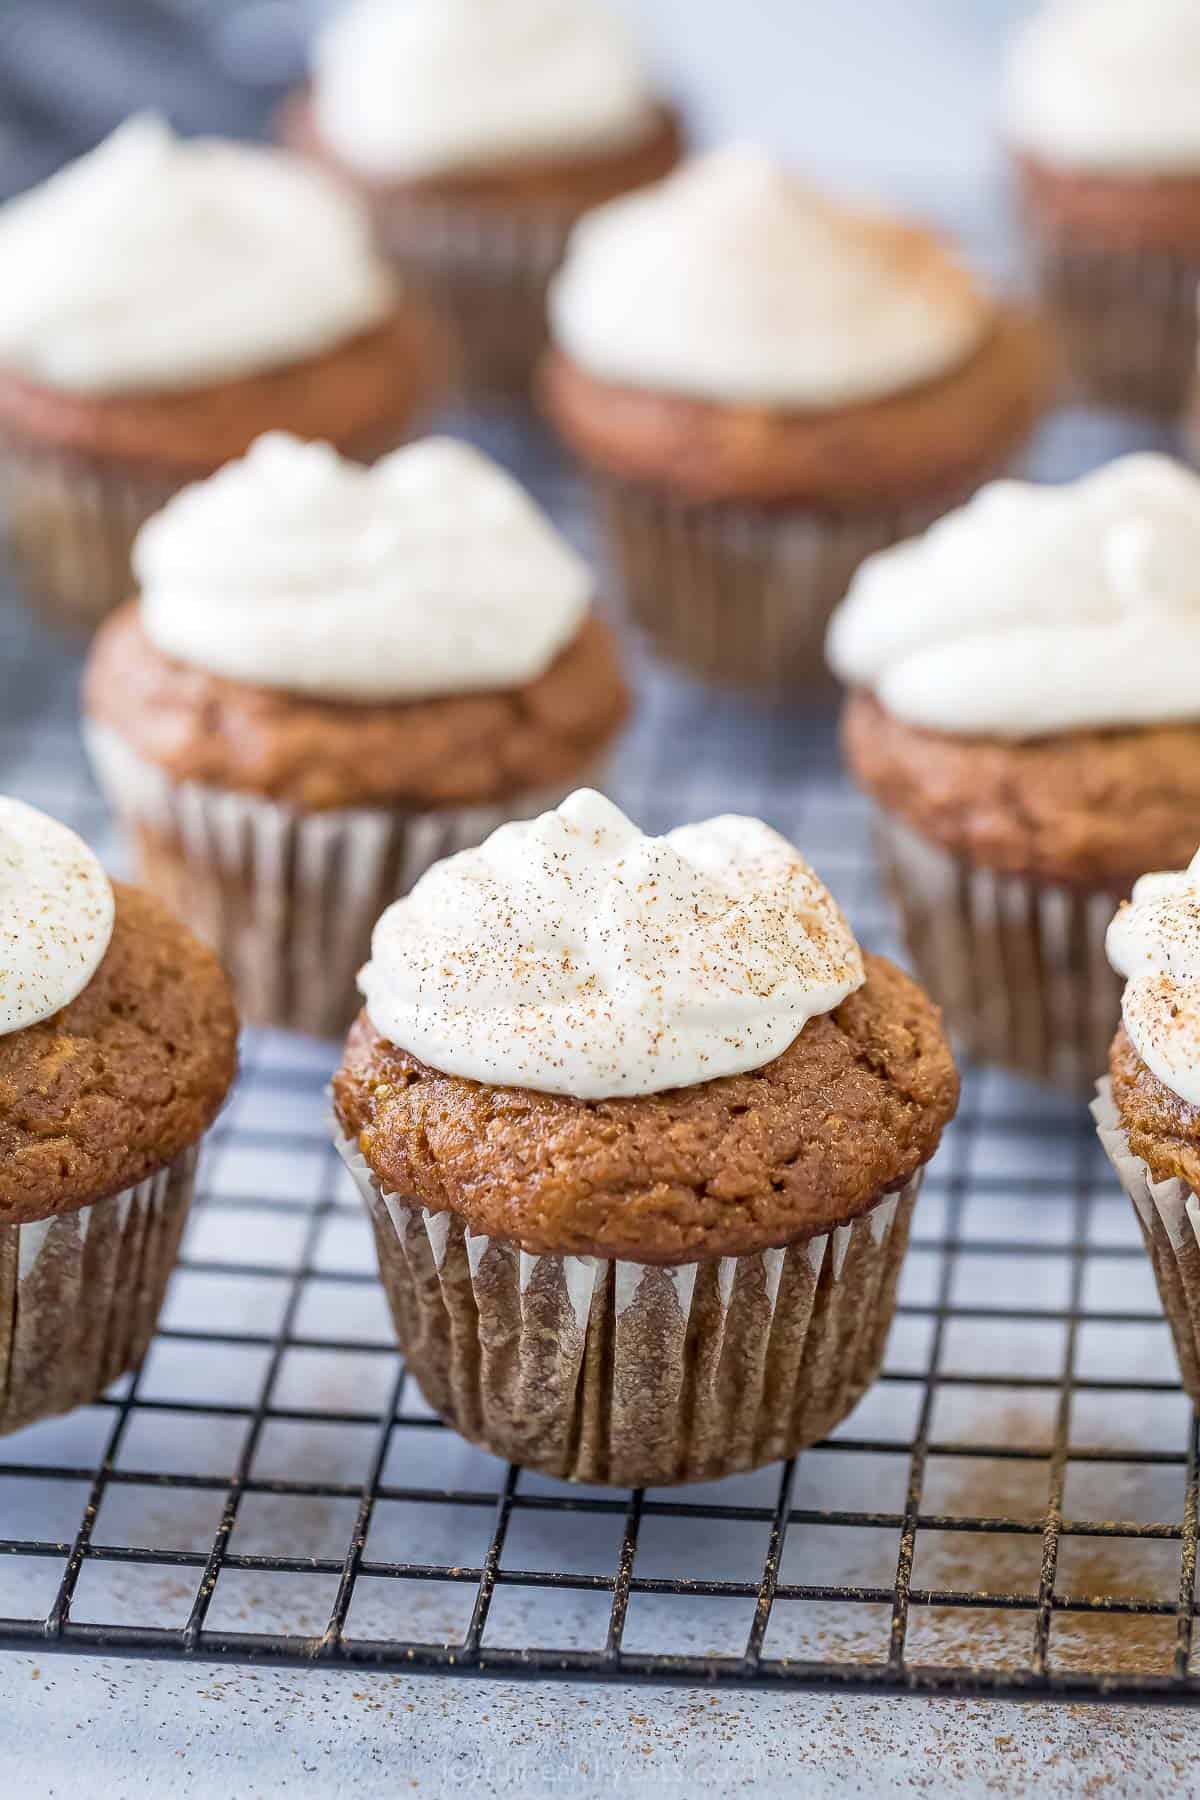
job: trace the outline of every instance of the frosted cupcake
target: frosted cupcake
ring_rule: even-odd
[[[524,397],[545,336],[545,284],[560,260],[569,227],[586,209],[665,174],[679,158],[680,134],[675,114],[658,100],[641,53],[620,20],[591,0],[410,0],[402,7],[383,0],[361,0],[333,20],[316,39],[311,90],[286,108],[282,127],[287,141],[330,166],[368,201],[382,246],[407,278],[420,284],[457,332],[463,383],[471,399]]]
[[[1200,280],[1200,9],[1190,0],[1056,0],[1026,27],[1016,44],[1010,72],[1009,126],[1026,221],[1047,301],[1057,322],[1064,360],[1087,396],[1116,406],[1175,416],[1182,410],[1193,385],[1197,342],[1197,285]]]
[[[469,446],[435,439],[393,453],[369,470],[344,460],[330,447],[272,433],[239,462],[180,494],[138,536],[134,560],[143,593],[105,624],[94,642],[83,689],[87,741],[99,779],[133,840],[144,880],[221,952],[248,1019],[333,1035],[355,1010],[355,980],[377,914],[436,858],[477,842],[506,819],[536,814],[602,765],[629,705],[610,632],[591,611],[591,573],[512,479]]]
[[[884,960],[863,956],[837,904],[797,850],[756,820],[726,816],[649,839],[598,793],[580,792],[542,819],[501,829],[480,848],[440,864],[380,919],[362,981],[365,1004],[333,1084],[341,1150],[372,1216],[382,1276],[408,1366],[443,1419],[490,1450],[556,1476],[633,1486],[714,1478],[791,1454],[830,1431],[854,1406],[880,1367],[920,1175],[957,1103],[957,1078],[936,1010],[910,979]]]
[[[1193,675],[1200,659],[1200,479],[1164,457],[1135,455],[1065,487],[997,483],[920,539],[882,554],[863,566],[830,630],[830,662],[852,690],[843,719],[843,746],[852,774],[878,805],[878,845],[915,965],[954,1030],[976,1055],[1078,1088],[1089,1088],[1117,1021],[1119,990],[1103,953],[1107,921],[1142,869],[1185,861],[1200,836],[1200,704]]]
[[[1121,1025],[1111,1047],[1108,1078],[1102,1081],[1093,1108],[1102,1142],[1138,1214],[1189,1396],[1200,1402],[1200,852],[1183,872],[1146,874],[1111,923],[1106,944],[1114,971],[1125,979]]]
[[[139,525],[185,482],[212,472],[273,426],[329,441],[367,459],[399,443],[445,377],[439,338],[424,309],[404,300],[371,245],[367,217],[354,200],[298,159],[261,147],[207,140],[181,141],[158,119],[142,116],[42,186],[0,208],[0,486],[17,563],[36,598],[54,617],[76,626],[90,626],[130,593],[130,544]]]
[[[823,678],[822,640],[830,613],[863,556],[920,528],[1007,463],[1023,443],[1045,394],[1045,367],[1038,334],[1023,317],[995,306],[936,239],[915,227],[827,203],[759,150],[735,148],[704,157],[652,189],[602,208],[579,225],[550,297],[554,350],[545,366],[543,395],[550,418],[594,479],[611,549],[634,615],[661,653],[703,679],[779,692]]]
[[[223,1101],[235,1074],[236,1022],[226,982],[214,958],[150,896],[108,880],[92,852],[66,827],[16,800],[0,797],[0,1434],[90,1401],[142,1358],[153,1334],[193,1192],[199,1142]]]

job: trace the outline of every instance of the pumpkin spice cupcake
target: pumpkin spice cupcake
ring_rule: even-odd
[[[855,567],[867,554],[920,528],[1009,463],[1027,436],[1046,395],[1046,365],[1037,329],[1019,313],[996,307],[936,239],[918,228],[827,203],[761,151],[740,147],[705,156],[653,189],[598,210],[578,226],[550,296],[553,351],[544,368],[543,395],[551,420],[594,480],[613,556],[635,617],[662,654],[702,679],[776,692],[822,681],[824,628]]]
[[[362,981],[365,1003],[333,1085],[341,1151],[371,1213],[385,1288],[406,1359],[432,1406],[453,1427],[497,1454],[560,1477],[630,1486],[713,1479],[796,1452],[844,1419],[879,1372],[920,1175],[957,1103],[957,1078],[936,1010],[908,977],[882,959],[863,957],[837,904],[796,850],[758,821],[727,816],[649,839],[597,793],[581,792],[539,820],[501,829],[480,848],[440,864],[380,919]]]
[[[852,689],[843,718],[843,747],[852,775],[877,804],[877,839],[885,876],[899,907],[914,965],[963,1043],[982,1058],[1082,1090],[1091,1086],[1118,1018],[1119,988],[1103,953],[1107,921],[1142,869],[1184,861],[1200,835],[1200,708],[1193,675],[1200,657],[1200,479],[1165,457],[1131,456],[1061,488],[998,483],[920,539],[882,554],[863,566],[830,630],[832,667]]]
[[[332,1035],[342,1032],[355,1010],[355,982],[378,912],[439,857],[478,842],[504,820],[535,814],[602,768],[629,706],[611,632],[591,611],[592,575],[513,480],[468,445],[434,439],[393,453],[369,470],[342,460],[332,448],[271,433],[245,459],[181,494],[142,530],[134,554],[143,594],[109,619],[94,640],[84,687],[85,734],[97,775],[133,840],[144,880],[221,952],[247,1019]]]
[[[316,40],[311,88],[285,107],[280,129],[287,144],[321,161],[363,196],[371,211],[381,246],[405,277],[426,292],[439,315],[455,327],[463,386],[471,400],[524,400],[545,336],[545,285],[561,259],[569,227],[585,210],[664,175],[678,160],[682,141],[678,118],[655,95],[643,58],[620,20],[590,0],[409,0],[405,6],[362,0],[334,18]]]
[[[1181,413],[1193,388],[1197,346],[1197,287],[1200,282],[1200,11],[1191,0],[1055,0],[1027,25],[1017,40],[1010,69],[1009,129],[1024,218],[1065,365],[1088,398],[1123,408],[1171,417]]]
[[[0,1434],[90,1401],[142,1358],[153,1334],[192,1196],[199,1141],[223,1102],[236,1070],[236,1020],[227,984],[214,958],[148,894],[108,881],[95,857],[69,829],[14,799],[0,798]]]
[[[206,140],[180,141],[161,120],[140,116],[44,185],[0,208],[0,484],[15,558],[39,605],[62,623],[89,627],[130,594],[130,545],[139,525],[181,486],[236,457],[269,427],[330,440],[348,453],[370,459],[400,442],[445,381],[445,351],[425,307],[404,298],[371,246],[367,219],[355,201],[302,161],[259,146]]]
[[[1184,872],[1146,874],[1111,923],[1106,944],[1114,971],[1125,980],[1121,1025],[1111,1047],[1108,1078],[1101,1082],[1093,1109],[1102,1143],[1138,1215],[1177,1352],[1185,1388],[1194,1403],[1200,1402],[1200,859],[1198,852]]]

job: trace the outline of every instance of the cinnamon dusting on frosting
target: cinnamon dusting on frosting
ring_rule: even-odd
[[[1186,871],[1146,874],[1134,887],[1132,898],[1122,906],[1108,929],[1106,948],[1112,967],[1127,980],[1121,1008],[1125,1028],[1142,1061],[1171,1091],[1191,1105],[1200,1105],[1200,851]]]
[[[0,1037],[21,1030],[57,1013],[87,986],[108,948],[114,921],[114,893],[97,859],[75,832],[14,798],[0,797]]]
[[[796,850],[758,821],[726,816],[649,839],[599,794],[584,790],[536,821],[502,827],[483,846],[435,866],[376,926],[372,958],[360,977],[369,1015],[383,1036],[445,1073],[584,1099],[659,1092],[761,1067],[780,1054],[813,1016],[832,1010],[864,981],[861,953],[835,901]]]

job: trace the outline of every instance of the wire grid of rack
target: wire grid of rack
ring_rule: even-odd
[[[834,1437],[789,1463],[709,1486],[631,1494],[569,1485],[508,1467],[444,1429],[405,1374],[386,1317],[365,1221],[328,1140],[324,1091],[337,1048],[264,1032],[249,1035],[236,1097],[211,1136],[200,1193],[159,1333],[142,1368],[91,1407],[0,1440],[0,1648],[416,1671],[957,1693],[1185,1697],[1200,1693],[1195,1653],[1198,1443],[1132,1213],[1112,1183],[1084,1110],[988,1071],[967,1070],[962,1110],[926,1180],[883,1378]],[[650,830],[719,809],[755,811],[798,840],[840,895],[867,946],[895,950],[871,867],[866,810],[839,774],[833,716],[802,717],[703,695],[639,659],[640,715],[621,760],[614,794]],[[0,785],[67,819],[121,863],[77,744],[77,663],[6,603],[0,615],[6,694],[0,729]],[[576,536],[587,530],[572,482],[545,446],[501,430],[489,440]],[[1100,461],[1116,447],[1104,420],[1062,418],[1042,443],[1043,472],[1062,474]]]

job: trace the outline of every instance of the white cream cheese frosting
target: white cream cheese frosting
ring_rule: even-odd
[[[1139,175],[1200,171],[1200,9],[1194,0],[1056,0],[1026,25],[1014,44],[1009,77],[1009,128],[1016,143],[1039,156],[1068,167]]]
[[[229,679],[322,698],[363,703],[514,688],[539,677],[578,633],[589,609],[593,583],[589,569],[513,479],[472,446],[434,438],[396,451],[368,469],[342,457],[330,446],[272,432],[257,440],[246,456],[180,492],[140,530],[133,553],[145,632],[163,654]]]
[[[642,56],[624,22],[591,0],[380,0],[361,0],[333,20],[318,37],[314,53],[313,102],[315,119],[323,139],[351,166],[368,176],[411,180],[551,157],[620,150],[648,135],[654,119],[654,97]]]
[[[483,844],[436,865],[380,918],[360,981],[369,1017],[383,1036],[445,1074],[587,1099],[652,1093],[760,1068],[787,1049],[809,1019],[833,1009],[864,981],[863,958],[840,908],[796,849],[757,820],[727,815],[650,838],[594,790],[583,790],[532,822],[504,825]]]
[[[372,247],[367,219],[358,201],[301,159],[263,146],[207,139],[181,140],[157,117],[142,115],[128,121],[94,151],[0,209],[0,363],[55,389],[101,393],[187,389],[308,358],[377,323],[394,302],[393,284]]]
[[[1143,1062],[1181,1099],[1200,1106],[1200,851],[1186,871],[1147,874],[1135,884],[1131,901],[1122,906],[1108,928],[1106,947],[1112,968],[1126,980],[1121,1010],[1127,1032]]]
[[[113,929],[115,909],[113,890],[98,860],[81,839],[64,825],[16,799],[0,796],[0,1035],[8,1035],[53,1016],[77,997],[92,979],[108,947]]]
[[[992,484],[921,537],[877,554],[862,565],[831,625],[826,652],[834,672],[847,684],[871,689],[892,716],[934,731],[1018,739],[1091,728],[1144,726],[1200,717],[1200,478],[1164,456],[1141,454],[1123,458],[1076,482],[1055,487],[1004,481]]]
[[[969,358],[990,326],[990,307],[964,269],[930,237],[876,215],[827,202],[759,148],[734,146],[697,158],[666,179],[599,208],[577,223],[549,299],[553,339],[572,361],[600,380],[721,402],[798,409],[826,408],[880,397],[943,375]]]

